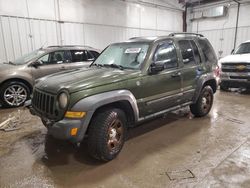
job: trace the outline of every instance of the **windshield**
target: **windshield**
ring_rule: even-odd
[[[234,54],[243,54],[250,53],[250,43],[242,43],[236,50]]]
[[[22,56],[19,58],[13,61],[13,64],[25,64],[29,62],[31,60],[36,57],[38,57],[46,52],[43,50],[36,50],[32,52]]]
[[[94,63],[94,65],[107,66],[115,67],[125,69],[140,69],[142,64],[143,63],[146,56],[149,45],[150,44],[144,43],[117,43],[119,44],[115,44],[111,45],[103,51],[101,55],[98,57]]]

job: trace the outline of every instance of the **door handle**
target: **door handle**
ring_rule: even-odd
[[[66,70],[66,68],[67,67],[63,66],[59,69],[64,70]]]
[[[173,74],[170,76],[174,78],[175,77],[180,77],[181,76],[181,72],[177,72]]]
[[[198,67],[198,71],[204,71],[204,68],[202,67]]]

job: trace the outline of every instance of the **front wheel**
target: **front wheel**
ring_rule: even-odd
[[[190,104],[190,109],[193,114],[197,117],[202,117],[208,114],[210,111],[212,107],[213,103],[213,91],[211,87],[209,86],[205,86],[202,90],[198,99],[196,103],[191,105]]]
[[[88,150],[90,155],[95,158],[102,161],[109,161],[115,158],[119,153],[124,145],[126,132],[127,128],[126,123],[127,122],[125,114],[122,110],[114,108],[115,109],[104,109],[100,111],[94,116],[89,128],[88,133]]]
[[[30,97],[30,91],[29,89],[24,83],[16,81],[11,81],[4,83],[1,88],[0,94],[0,98],[3,104],[3,106],[8,107],[17,107],[23,105],[26,100]]]

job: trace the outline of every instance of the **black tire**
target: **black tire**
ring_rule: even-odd
[[[22,106],[26,100],[30,98],[30,91],[29,87],[25,84],[21,82],[17,81],[7,81],[9,82],[5,82],[1,87],[0,94],[0,99],[4,107],[15,107]],[[13,88],[16,92],[15,96],[11,91],[13,91]],[[21,89],[19,94],[17,94],[18,88],[20,88]],[[7,98],[7,94],[8,96],[10,98]],[[10,96],[11,94],[11,98]]]
[[[108,108],[109,109],[104,109],[100,111],[94,116],[89,128],[88,133],[88,142],[87,140],[89,154],[93,157],[99,160],[107,162],[115,158],[120,152],[124,144],[127,130],[127,122],[125,114],[122,110],[116,108],[112,109]],[[116,129],[115,131],[113,130]]]
[[[197,117],[202,117],[206,115],[210,112],[211,109],[213,104],[213,100],[214,96],[213,95],[213,91],[211,87],[209,86],[205,86],[202,90],[198,99],[196,103],[191,105],[190,104],[190,109],[192,113],[193,114]]]

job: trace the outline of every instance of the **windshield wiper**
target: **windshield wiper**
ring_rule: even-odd
[[[10,61],[8,63],[13,65],[17,65],[11,61]]]
[[[91,64],[89,67],[93,66],[102,67],[104,66],[102,64],[98,64],[94,63],[95,64]]]
[[[103,64],[103,66],[105,66],[113,68],[120,68],[118,69],[122,70],[125,68],[121,65],[113,64]]]
[[[127,69],[132,69],[134,68],[127,67],[121,66],[123,65],[111,64],[94,64],[96,63],[92,64],[91,63],[90,68],[91,66],[104,67],[119,68],[120,70]]]

